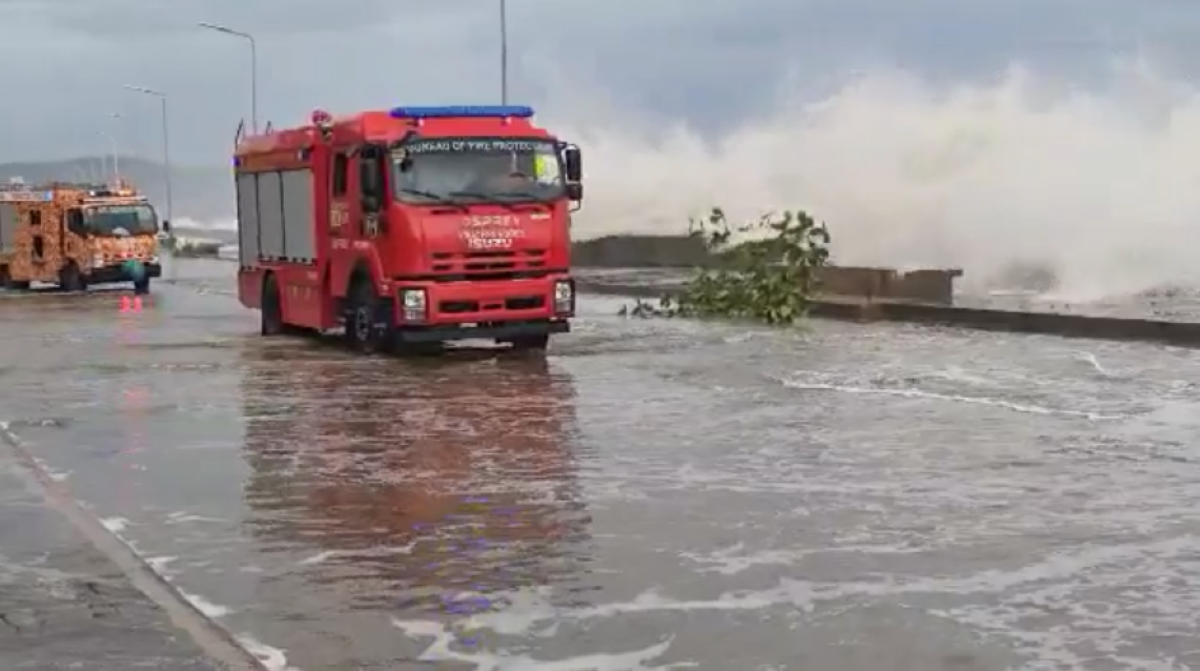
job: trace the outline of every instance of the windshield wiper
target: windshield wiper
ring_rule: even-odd
[[[498,194],[488,194],[470,191],[455,191],[448,194],[452,197],[465,197],[492,202],[512,211],[517,211],[513,205],[498,198]]]
[[[469,211],[465,205],[453,201],[441,195],[430,191],[410,188],[402,188],[398,190],[402,193],[424,197],[434,201],[439,204],[465,211]]]

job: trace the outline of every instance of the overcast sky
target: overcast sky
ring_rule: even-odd
[[[407,103],[494,102],[498,99],[498,0],[159,0],[0,0],[0,56],[7,85],[0,111],[0,161],[65,157],[107,150],[101,131],[111,131],[126,152],[158,153],[157,101],[121,90],[125,83],[161,89],[170,94],[173,148],[179,162],[218,164],[225,160],[238,119],[249,116],[249,51],[246,42],[195,27],[198,20],[224,24],[255,34],[258,43],[260,119],[292,125],[316,107],[342,112]],[[542,102],[549,92],[579,91],[645,117],[683,118],[714,133],[768,103],[785,77],[819,89],[849,70],[887,65],[904,67],[940,80],[991,76],[1014,58],[1083,80],[1095,76],[1115,53],[1143,51],[1187,71],[1200,33],[1200,4],[1195,0],[577,0],[508,0],[513,102]]]

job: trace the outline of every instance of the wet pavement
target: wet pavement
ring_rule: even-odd
[[[128,671],[132,669],[170,669],[174,671],[219,671],[219,667],[182,631],[176,628],[167,614],[140,592],[117,566],[87,541],[60,513],[46,506],[42,497],[23,475],[21,463],[6,451],[0,454],[0,667],[8,671]]]
[[[817,323],[795,332],[615,317],[621,299],[585,297],[576,332],[556,341],[546,362],[476,349],[412,361],[355,357],[324,341],[260,339],[255,315],[237,306],[226,262],[182,264],[139,312],[121,313],[116,295],[0,297],[0,379],[6,391],[0,413],[51,472],[186,594],[275,668],[327,671],[354,669],[644,669],[878,671],[1200,668],[1200,590],[1193,578],[1200,563],[1200,457],[1194,444],[1200,424],[1200,362],[1188,351],[1134,343],[1083,343],[1043,337],[902,326]]]

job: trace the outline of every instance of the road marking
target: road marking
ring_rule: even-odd
[[[124,573],[138,590],[167,613],[173,624],[189,634],[202,651],[230,671],[270,671],[270,669],[239,643],[233,633],[198,610],[177,588],[158,573],[122,539],[107,529],[97,517],[82,507],[66,487],[56,480],[27,448],[8,422],[0,422],[0,448],[5,448],[21,467],[15,470],[30,490],[41,494],[47,506],[65,516],[75,529]]]

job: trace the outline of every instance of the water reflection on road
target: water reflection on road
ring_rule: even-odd
[[[292,350],[250,349],[244,354],[246,366],[241,387],[245,428],[244,455],[251,470],[245,486],[248,526],[264,566],[306,551],[298,565],[322,569],[299,571],[307,586],[279,580],[270,587],[291,601],[299,590],[318,592],[333,584],[355,582],[336,610],[377,610],[399,617],[460,616],[491,609],[490,593],[576,581],[586,572],[587,514],[575,482],[573,392],[569,377],[541,360],[483,358],[458,361],[354,361],[319,350],[305,355]]]

